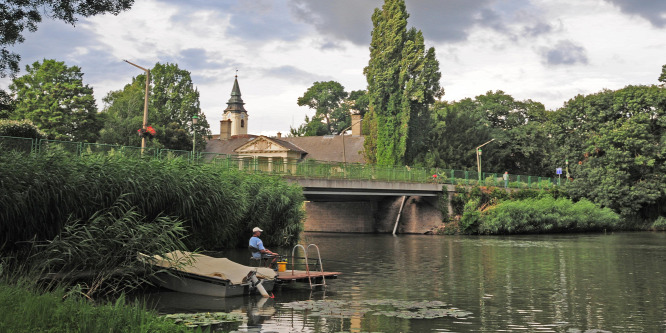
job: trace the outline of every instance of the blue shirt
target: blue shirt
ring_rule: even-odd
[[[255,248],[259,250],[265,250],[262,240],[258,237],[254,236],[250,238],[249,242],[249,246]],[[261,253],[259,252],[254,252],[252,254],[254,258],[261,258]]]

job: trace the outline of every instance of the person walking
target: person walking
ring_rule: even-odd
[[[507,188],[508,186],[508,182],[509,178],[508,171],[505,171],[504,175],[503,173],[504,187]]]

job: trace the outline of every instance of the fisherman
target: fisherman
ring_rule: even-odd
[[[251,248],[253,258],[258,259],[273,259],[268,266],[272,267],[277,260],[279,256],[279,254],[271,251],[265,248],[262,241],[259,237],[263,231],[263,230],[258,227],[252,229],[254,235],[250,238],[249,242],[250,250]]]

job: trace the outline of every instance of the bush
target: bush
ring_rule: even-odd
[[[24,120],[16,121],[14,120],[0,119],[0,136],[18,137],[38,139],[46,139],[46,134],[37,128],[32,122],[28,120]]]
[[[612,230],[620,222],[620,216],[608,208],[600,208],[586,199],[576,203],[564,198],[556,199],[549,197],[537,199],[529,199],[514,201],[506,201],[488,209],[481,216],[481,222],[478,228],[478,233],[485,234],[510,234],[556,232],[573,232],[596,231],[608,229]]]
[[[662,231],[666,231],[666,217],[662,216],[661,216],[656,219],[656,221],[652,224],[652,228],[653,230]]]

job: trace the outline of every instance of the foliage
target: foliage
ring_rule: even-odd
[[[137,253],[154,254],[161,254],[177,250],[187,250],[181,239],[187,235],[181,221],[163,216],[158,216],[152,221],[147,220],[137,211],[136,207],[131,207],[121,199],[111,207],[95,213],[86,221],[69,218],[61,232],[53,239],[41,244],[36,244],[36,253],[30,261],[34,263],[33,271],[41,272],[40,276],[55,274],[63,281],[83,281],[81,291],[91,298],[95,295],[117,294],[121,292],[129,292],[138,287],[143,283],[150,283],[144,278],[146,270],[150,271],[151,266],[147,266],[137,259]],[[82,272],[87,272],[90,276],[81,276]]]
[[[660,216],[652,225],[652,229],[655,230],[666,231],[666,217],[662,216]]]
[[[27,120],[18,121],[10,120],[6,120],[0,119],[0,136],[21,137],[25,138],[42,139],[46,139],[46,134],[38,129],[31,121]]]
[[[0,119],[7,119],[13,111],[14,108],[13,105],[14,102],[11,96],[4,90],[0,89]]]
[[[649,221],[665,215],[666,189],[666,89],[655,86],[628,86],[616,91],[605,90],[597,94],[586,96],[578,96],[570,100],[554,115],[552,133],[554,144],[559,150],[556,155],[568,158],[571,162],[568,169],[571,174],[572,179],[564,184],[564,188],[575,199],[586,198],[599,205],[611,208],[625,217],[637,216]]]
[[[266,236],[265,242],[277,246],[292,245],[302,227],[302,190],[270,175],[248,174],[216,164],[193,164],[181,159],[137,159],[114,155],[91,155],[72,159],[69,155],[55,152],[33,155],[9,153],[0,154],[0,169],[8,171],[0,174],[0,221],[10,221],[0,225],[0,244],[13,249],[26,240],[51,240],[60,232],[68,219],[88,220],[97,212],[112,206],[121,197],[149,222],[164,214],[182,220],[189,236],[183,240],[190,248],[219,249],[244,244],[253,226],[246,225],[249,220],[267,230],[272,230],[276,234]]]
[[[576,232],[608,230],[613,230],[619,224],[620,216],[608,208],[600,208],[589,201],[584,199],[574,203],[570,200],[565,198],[555,199],[551,197],[545,197],[540,199],[529,199],[518,201],[505,201],[489,208],[481,214],[481,222],[476,230],[472,228],[466,230],[467,232],[485,234],[510,234],[556,232]]]
[[[314,82],[312,86],[308,88],[304,95],[298,98],[297,103],[300,106],[306,106],[315,111],[315,115],[312,117],[312,121],[321,122],[323,119],[326,130],[324,134],[329,134],[338,133],[350,125],[350,119],[348,107],[343,103],[348,95],[341,84],[335,81],[329,81],[325,82]]]
[[[328,130],[326,125],[318,119],[317,120],[314,116],[311,120],[306,114],[304,124],[302,124],[297,128],[290,128],[290,132],[291,136],[295,137],[306,136],[321,136],[325,135],[330,134]]]
[[[87,17],[107,13],[116,15],[122,11],[129,9],[133,4],[135,0],[109,0],[99,1],[77,0],[62,1],[48,0],[5,0],[0,5],[0,77],[18,72],[19,68],[20,55],[9,51],[7,47],[24,42],[23,30],[27,29],[31,32],[37,31],[37,25],[41,20],[43,14],[49,17],[74,25],[77,20],[77,15]]]
[[[381,9],[377,8],[372,15],[373,27],[370,49],[370,62],[364,70],[368,83],[369,111],[372,115],[366,119],[366,123],[370,121],[374,123],[367,126],[369,136],[377,139],[365,140],[366,151],[374,152],[374,157],[366,160],[382,165],[401,165],[412,162],[413,154],[420,149],[428,132],[427,126],[430,122],[428,105],[443,94],[439,84],[441,76],[433,47],[425,51],[422,33],[413,28],[406,30],[408,14],[403,0],[386,0]]]
[[[211,133],[205,116],[201,111],[199,99],[199,93],[192,83],[190,72],[179,68],[177,64],[162,64],[158,63],[149,71],[151,80],[148,113],[148,123],[156,129],[157,136],[150,146],[179,150],[192,150],[193,133],[196,133],[196,150],[205,150],[206,139]],[[135,132],[142,127],[144,111],[145,87],[145,73],[136,77],[121,90],[109,92],[104,99],[105,107],[102,113],[104,117],[104,126],[100,133],[100,143],[126,145],[139,145],[140,140]],[[198,123],[194,125],[191,118],[198,115]]]
[[[26,119],[31,121],[45,133],[49,139],[68,141],[78,141],[95,142],[101,125],[97,118],[97,110],[92,88],[82,83],[83,74],[78,66],[67,67],[64,62],[44,58],[43,62],[36,62],[31,65],[26,66],[27,74],[14,79],[9,87],[15,97],[14,109],[9,118],[16,120]]]
[[[548,157],[551,152],[547,129],[548,114],[542,104],[530,100],[518,101],[502,91],[490,91],[483,95],[464,99],[457,102],[438,102],[434,104],[432,117],[433,127],[428,139],[416,158],[418,163],[428,166],[436,166],[457,169],[476,169],[476,147],[490,140],[495,139],[483,152],[481,161],[483,170],[498,172],[508,171],[513,174],[548,174],[552,172]]]
[[[658,81],[662,83],[662,84],[666,84],[666,65],[663,65],[662,67],[662,71],[660,77],[659,75]]]
[[[115,302],[95,305],[81,298],[68,297],[67,292],[63,289],[59,289],[49,292],[43,292],[28,286],[24,283],[11,285],[3,280],[0,284],[0,331],[5,332],[23,333],[34,332],[168,332],[180,333],[193,332],[192,329],[176,324],[172,320],[159,316],[142,305],[128,304],[123,296],[118,298]]]

